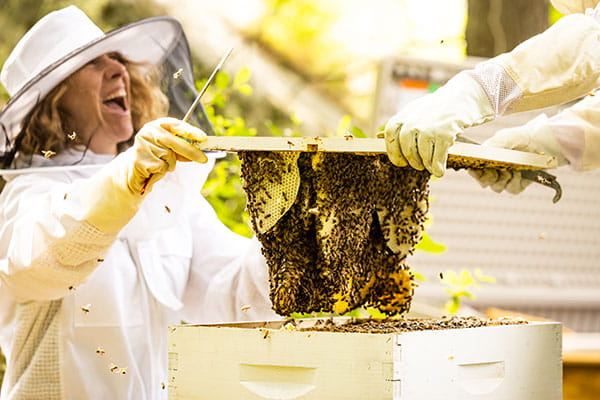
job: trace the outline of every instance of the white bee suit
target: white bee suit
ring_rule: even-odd
[[[268,295],[268,271],[257,241],[234,234],[218,220],[212,208],[200,194],[200,189],[213,164],[212,159],[208,164],[178,163],[177,169],[155,184],[138,213],[116,237],[104,234],[81,220],[82,207],[79,201],[78,184],[100,168],[85,166],[67,171],[35,172],[10,178],[1,195],[0,238],[0,344],[7,357],[8,366],[2,389],[2,399],[165,399],[167,379],[167,326],[181,321],[194,322],[224,321],[278,318],[272,310]],[[64,153],[51,160],[35,157],[33,167],[52,162],[67,165],[81,158],[81,153]],[[87,153],[83,164],[107,163],[110,158]]]
[[[500,130],[483,144],[491,146],[550,155],[556,158],[559,166],[568,164],[575,170],[592,170],[600,167],[600,95],[597,91],[600,86],[600,6],[597,1],[587,1],[571,2],[561,2],[563,12],[581,12],[564,17],[546,31],[524,42],[512,51],[480,64],[474,70],[467,73],[481,84],[498,115],[555,105],[583,97],[576,104],[549,118],[543,114],[524,125]],[[475,171],[470,172],[484,187],[489,186],[498,192],[505,190],[517,194],[531,181],[523,180],[518,172],[511,173],[488,170],[483,172]]]

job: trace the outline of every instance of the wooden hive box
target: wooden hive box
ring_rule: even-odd
[[[489,400],[562,400],[561,323],[549,322],[441,330],[417,331],[393,334],[316,332],[285,328],[282,321],[266,322],[210,325],[184,325],[169,327],[169,399],[262,399],[377,400],[381,399],[416,400],[484,399]]]

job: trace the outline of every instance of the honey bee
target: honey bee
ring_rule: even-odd
[[[55,155],[57,153],[51,150],[41,150],[42,153],[45,158],[50,158]]]
[[[175,79],[179,79],[181,77],[183,69],[181,68],[180,68],[175,72],[173,74],[173,78]]]
[[[260,331],[261,332],[263,333],[263,339],[267,339],[268,338],[270,334],[270,330],[269,329],[261,328]]]

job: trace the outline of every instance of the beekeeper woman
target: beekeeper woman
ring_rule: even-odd
[[[163,65],[171,59],[179,60],[184,70],[190,66],[172,49],[188,50],[180,24],[170,17],[150,18],[105,34],[82,12],[73,6],[48,14],[27,32],[4,63],[0,79],[12,97],[0,114],[4,167],[2,175],[8,182],[0,195],[0,343],[8,362],[2,389],[2,399],[166,399],[167,367],[167,325],[182,321],[236,320],[273,317],[268,298],[268,273],[256,242],[233,234],[218,221],[213,210],[199,193],[213,160],[173,133],[200,141],[205,138],[205,132],[174,118],[155,118],[166,115],[166,97],[148,80],[150,67]]]
[[[420,170],[426,169],[439,178],[445,173],[448,150],[457,136],[466,128],[490,121],[502,115],[560,104],[591,94],[573,106],[550,118],[543,114],[522,126],[499,131],[484,143],[486,145],[555,156],[559,165],[569,164],[577,170],[590,170],[600,167],[600,97],[591,92],[600,87],[600,11],[599,0],[552,0],[553,5],[562,13],[568,14],[544,32],[527,40],[510,52],[480,63],[474,69],[459,73],[434,93],[418,99],[407,105],[388,121],[385,130],[387,151],[391,161],[398,166],[409,165]],[[496,191],[506,190],[515,194],[520,192],[532,181],[522,180],[519,172],[490,170],[470,172],[485,186],[489,186]]]

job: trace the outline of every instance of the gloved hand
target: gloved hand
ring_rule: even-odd
[[[545,114],[541,114],[524,125],[500,130],[493,136],[481,144],[483,145],[540,154],[556,157],[558,167],[569,163],[562,153],[558,142]],[[531,180],[523,179],[520,172],[515,170],[507,170],[485,169],[483,170],[472,170],[468,173],[475,178],[480,183],[482,187],[489,187],[496,192],[500,193],[504,190],[510,193],[515,194],[521,193],[531,182]]]
[[[138,210],[144,197],[141,188],[145,188],[144,193],[151,191],[153,185],[168,172],[175,169],[176,161],[193,161],[204,163],[208,160],[203,152],[187,141],[174,135],[180,135],[192,141],[201,142],[206,141],[206,134],[194,126],[173,118],[160,118],[144,125],[137,134],[133,146],[117,157],[84,183],[80,191],[84,208],[84,220],[105,233],[116,233],[125,226]]]
[[[482,169],[484,170],[468,170],[469,174],[477,180],[483,188],[489,187],[496,192],[499,193],[505,190],[512,194],[520,194],[532,181],[527,179],[523,179],[520,171],[514,170]]]
[[[409,165],[418,170],[428,169],[434,176],[441,177],[445,172],[448,150],[454,143],[456,135],[462,132],[465,128],[477,125],[495,118],[495,112],[482,86],[467,74],[463,72],[454,77],[445,85],[433,93],[424,96],[410,103],[389,120],[385,128],[386,149],[391,162],[398,166],[405,166]]]

